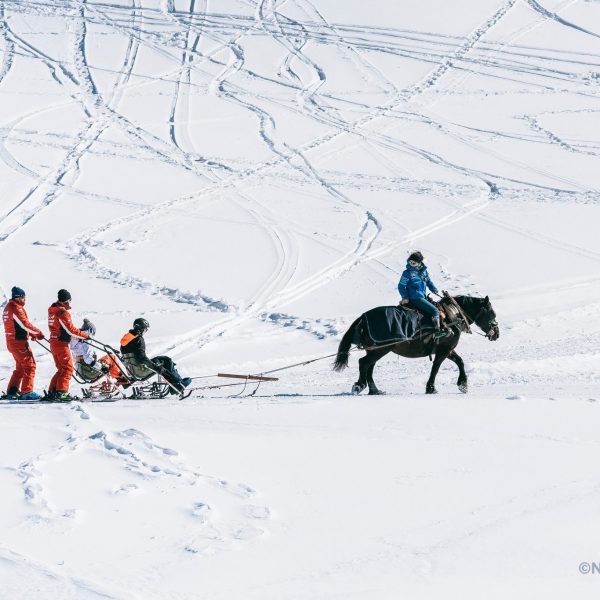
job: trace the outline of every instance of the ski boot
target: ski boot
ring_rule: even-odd
[[[42,396],[32,391],[21,395],[19,399],[26,400],[38,400],[42,399]]]
[[[78,400],[78,398],[71,396],[67,391],[61,391],[55,390],[50,392],[45,393],[41,401],[50,402],[70,402],[74,400]]]

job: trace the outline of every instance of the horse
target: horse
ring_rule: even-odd
[[[446,314],[443,326],[448,334],[440,339],[435,339],[433,333],[422,333],[410,339],[385,344],[377,346],[369,338],[363,325],[364,314],[354,321],[341,340],[333,367],[334,371],[341,371],[348,366],[349,351],[352,344],[358,342],[358,347],[366,349],[366,355],[359,359],[359,380],[352,385],[352,394],[358,394],[368,386],[370,395],[386,393],[378,389],[373,379],[373,371],[376,363],[390,352],[409,358],[434,357],[430,375],[426,385],[426,394],[436,394],[435,379],[443,360],[449,359],[457,365],[459,372],[457,383],[459,390],[465,394],[468,390],[468,380],[462,358],[456,353],[455,349],[463,332],[470,332],[469,326],[474,323],[483,331],[485,336],[491,341],[497,340],[500,334],[495,312],[488,297],[482,298],[467,296],[450,297],[446,293],[440,303]]]

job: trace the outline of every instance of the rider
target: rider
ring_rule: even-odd
[[[192,380],[188,377],[182,378],[178,372],[175,364],[172,359],[166,356],[158,356],[152,359],[149,358],[146,353],[144,334],[149,328],[149,322],[143,318],[136,318],[133,323],[133,327],[121,338],[121,355],[126,362],[131,362],[140,367],[149,369],[163,376],[166,381],[179,393],[183,392],[184,388],[190,385]]]
[[[403,273],[398,284],[398,289],[402,298],[401,305],[407,305],[420,311],[425,314],[430,316],[435,330],[435,337],[440,338],[446,335],[447,331],[441,328],[440,323],[440,314],[438,308],[426,298],[426,288],[428,288],[435,294],[439,295],[436,286],[430,279],[427,268],[423,262],[424,258],[420,251],[414,251],[408,258],[406,269]]]
[[[33,392],[36,364],[33,354],[28,343],[28,339],[43,340],[45,335],[30,322],[24,307],[26,300],[26,295],[24,290],[16,286],[11,289],[11,298],[7,303],[3,311],[3,319],[5,330],[7,348],[14,358],[16,365],[8,384],[7,393],[7,399],[18,399],[20,390],[20,398],[35,400],[40,398],[39,394]]]

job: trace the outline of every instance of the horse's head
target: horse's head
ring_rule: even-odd
[[[486,336],[490,341],[496,341],[499,337],[499,328],[495,312],[487,295],[484,299],[476,299],[480,302],[479,311],[474,315],[473,320],[480,329],[485,332]]]
[[[487,295],[485,298],[479,298],[464,296],[462,297],[456,297],[455,299],[470,321],[475,323],[485,334],[490,341],[496,341],[499,337],[499,327],[496,318],[496,314]]]

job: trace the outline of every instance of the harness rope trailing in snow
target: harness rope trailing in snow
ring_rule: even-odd
[[[240,375],[216,373],[216,374],[192,377],[191,379],[203,379],[219,377],[238,377],[244,380],[246,386],[249,379],[256,380],[260,382],[264,381],[279,380],[276,378],[268,378],[264,376],[301,366],[305,366],[326,359],[336,357],[338,352],[300,362],[294,363],[277,368],[250,375]],[[378,345],[360,347],[356,347],[348,350],[348,354],[352,352],[374,350],[409,342],[414,341],[414,337],[409,339],[399,340]],[[242,385],[242,382],[235,384],[225,384],[197,387],[191,389],[194,391],[217,389],[238,385]],[[459,313],[465,323],[465,325],[470,332],[468,321],[459,306],[458,309]],[[450,322],[449,325],[454,325],[456,322]],[[449,298],[456,304],[453,298]]]
[[[264,377],[273,373],[282,371],[301,366],[305,366],[312,363],[337,356],[337,352],[331,354],[288,365],[256,374],[252,375],[243,375],[225,374],[219,373],[211,375],[199,376],[190,379],[199,379],[221,377],[237,377],[244,380],[243,382],[230,384],[223,384],[191,388],[191,391],[196,391],[216,389],[244,384],[245,387],[249,380],[259,381],[259,385],[264,381],[277,381],[278,378]],[[357,351],[372,350],[409,342],[415,340],[411,339],[401,340],[373,346],[357,347],[349,350],[348,353]],[[251,395],[257,392],[258,386]]]

